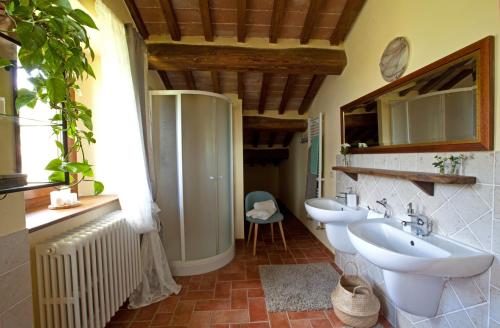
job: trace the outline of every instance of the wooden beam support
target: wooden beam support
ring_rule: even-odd
[[[282,147],[288,147],[291,141],[292,140],[295,133],[293,132],[287,132],[286,134],[282,145],[284,146]]]
[[[321,7],[323,3],[323,0],[310,0],[310,2],[307,14],[304,23],[301,34],[300,41],[301,44],[306,44],[308,43],[319,13]]]
[[[209,0],[199,0],[199,2],[200,14],[203,28],[204,36],[206,41],[213,41],[214,39],[212,24],[211,15],[210,11]]]
[[[331,45],[338,45],[343,42],[346,38],[361,10],[366,1],[367,0],[347,0],[338,22],[330,38]]]
[[[185,71],[183,72],[185,80],[185,81],[189,90],[196,90],[197,88],[194,76],[192,72],[190,71]]]
[[[217,71],[211,71],[211,76],[212,82],[213,92],[218,93],[222,93],[220,82],[219,75]]]
[[[145,24],[141,17],[140,12],[135,3],[134,0],[125,0],[125,3],[136,26],[139,32],[145,41],[149,36],[149,33]]]
[[[285,87],[283,91],[281,100],[279,108],[279,114],[283,114],[284,113],[289,100],[290,100],[291,95],[296,81],[297,76],[292,74],[291,74],[289,75],[288,75]]]
[[[324,75],[314,75],[310,83],[305,96],[304,97],[298,111],[299,115],[305,114],[304,113],[308,110],[310,106],[321,86],[326,76]]]
[[[238,98],[243,100],[245,91],[244,78],[244,73],[242,72],[237,72],[237,84],[238,94]]]
[[[237,41],[240,42],[245,42],[246,32],[246,0],[237,0]]]
[[[274,144],[277,134],[275,131],[271,131],[269,132],[268,147],[272,147]]]
[[[473,70],[471,69],[464,69],[457,74],[448,81],[443,84],[438,90],[441,91],[450,89],[462,80],[469,75],[473,73]]]
[[[252,143],[253,147],[258,147],[260,139],[260,132],[259,130],[255,130],[254,132],[253,130]]]
[[[242,72],[249,71],[257,71],[271,73],[304,74],[315,74],[334,75],[341,74],[347,62],[345,51],[337,49],[313,48],[291,48],[287,49],[267,48],[257,48],[215,45],[193,45],[174,43],[153,43],[148,45],[150,69],[173,71],[200,70],[205,71],[216,70],[220,71],[225,70]]]
[[[172,5],[171,0],[160,0],[159,2],[163,13],[167,23],[168,30],[173,41],[178,41],[181,39],[181,35],[176,16]]]
[[[280,131],[295,132],[303,132],[307,130],[307,120],[303,119],[281,119],[265,117],[257,116],[243,116],[243,128],[246,129],[262,130],[275,131],[282,132]]]
[[[269,86],[271,75],[268,73],[263,73],[261,87],[259,102],[258,111],[259,114],[263,114],[265,110],[265,108],[267,97]]]
[[[244,161],[245,164],[277,164],[280,162],[289,158],[289,149],[243,149]]]
[[[163,71],[158,71],[159,76],[162,81],[164,85],[167,90],[173,90],[174,88],[169,79],[167,72]]]
[[[281,26],[281,22],[285,12],[286,4],[286,0],[274,0],[272,16],[271,19],[271,23],[269,35],[269,42],[272,43],[277,43],[278,38],[279,30]]]

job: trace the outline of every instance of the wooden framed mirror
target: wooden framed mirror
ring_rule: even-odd
[[[494,38],[489,36],[468,46],[341,107],[341,135],[342,143],[350,143],[352,153],[438,152],[455,151],[480,151],[493,149],[494,57]],[[366,143],[368,148],[359,148],[357,143]]]

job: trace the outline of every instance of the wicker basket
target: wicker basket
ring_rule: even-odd
[[[378,298],[374,295],[370,284],[358,276],[358,268],[356,264],[349,261],[346,265],[350,264],[356,268],[356,275],[348,275],[342,274],[336,287],[332,293],[331,297],[335,313],[340,320],[345,324],[357,328],[367,328],[376,325],[379,316],[380,304]]]

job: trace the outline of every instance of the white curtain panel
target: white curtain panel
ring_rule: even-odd
[[[178,293],[181,287],[172,278],[165,252],[159,237],[156,216],[158,209],[152,198],[149,186],[146,160],[140,119],[136,105],[130,64],[124,25],[101,0],[96,0],[98,35],[98,40],[92,40],[94,48],[99,47],[101,72],[97,77],[100,85],[98,100],[94,110],[94,130],[97,141],[95,147],[95,178],[105,183],[105,194],[118,194],[121,207],[129,222],[137,232],[143,234],[141,245],[143,280],[138,288],[129,298],[129,307],[134,308],[145,306],[163,299],[174,293]]]

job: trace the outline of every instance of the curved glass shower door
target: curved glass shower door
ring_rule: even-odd
[[[207,271],[213,270],[224,262],[228,263],[234,254],[232,167],[232,125],[231,106],[229,100],[223,96],[204,92],[182,91],[153,91],[151,95],[151,123],[152,147],[155,171],[157,203],[161,210],[159,214],[163,229],[162,236],[169,260],[173,262],[173,271],[182,275],[190,270],[199,272],[203,270],[200,263],[207,263],[213,260],[213,264],[207,264]]]

